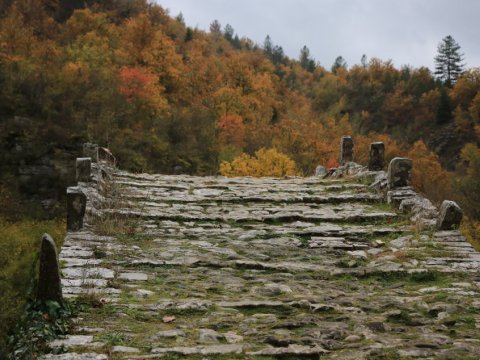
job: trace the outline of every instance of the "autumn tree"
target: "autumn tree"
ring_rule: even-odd
[[[446,199],[451,192],[451,186],[452,174],[442,168],[438,156],[429,149],[423,141],[419,140],[410,148],[406,155],[414,161],[412,173],[412,183],[415,188],[426,195],[430,199],[438,203]]]
[[[440,42],[437,48],[438,55],[435,58],[435,75],[449,87],[455,83],[464,70],[464,66],[463,62],[464,58],[464,54],[460,52],[460,45],[455,41],[451,35],[448,35]]]
[[[225,176],[252,176],[259,177],[270,176],[274,177],[289,176],[293,176],[298,174],[296,167],[295,162],[286,155],[275,149],[264,149],[262,148],[256,152],[254,156],[250,156],[244,153],[236,158],[231,162],[223,162],[220,166],[220,173]]]

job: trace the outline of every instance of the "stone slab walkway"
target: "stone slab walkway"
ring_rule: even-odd
[[[238,178],[138,175],[117,171],[103,196],[98,194],[96,183],[80,184],[88,196],[86,221],[82,231],[68,233],[61,254],[64,296],[87,299],[91,305],[75,319],[74,333],[50,344],[54,351],[44,359],[230,359],[317,359],[385,359],[408,358],[477,359],[480,352],[480,297],[479,276],[480,256],[457,231],[420,230],[411,224],[407,216],[395,210],[367,185],[349,180],[323,180],[319,178]]]

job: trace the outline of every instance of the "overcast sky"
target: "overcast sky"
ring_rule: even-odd
[[[363,53],[369,58],[378,57],[384,60],[392,60],[396,66],[407,65],[433,67],[433,61],[439,41],[447,35],[452,35],[461,46],[468,67],[480,67],[480,0],[155,0],[164,7],[170,9],[170,14],[175,16],[182,12],[187,25],[206,30],[214,19],[218,19],[223,26],[229,23],[240,37],[246,36],[262,45],[267,33],[271,37],[274,44],[282,46],[288,56],[298,58],[300,48],[306,45],[310,50],[312,56],[328,69],[338,55],[342,55],[349,65],[359,63]]]

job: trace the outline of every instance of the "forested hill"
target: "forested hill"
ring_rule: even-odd
[[[479,164],[480,70],[467,70],[454,86],[446,86],[426,68],[394,67],[391,62],[372,58],[347,67],[340,57],[330,69],[317,63],[301,43],[299,60],[286,57],[281,47],[267,37],[263,45],[237,35],[231,26],[213,20],[208,32],[187,26],[181,16],[173,17],[162,7],[143,0],[78,1],[28,0],[29,1],[2,1],[0,26],[0,110],[3,126],[9,126],[9,120],[16,116],[28,117],[36,128],[32,141],[61,148],[88,141],[110,147],[123,168],[135,171],[180,172],[195,174],[217,174],[222,159],[229,161],[244,152],[251,155],[260,148],[274,148],[293,159],[299,172],[310,175],[317,164],[335,165],[340,135],[352,134],[359,154],[365,154],[370,141],[379,140],[386,142],[387,157],[400,154],[412,156],[423,175],[415,174],[416,187],[438,200],[452,194],[451,184],[455,183],[459,199],[471,213],[478,215],[468,190],[478,185],[472,183]],[[13,142],[7,138],[11,132],[2,131],[3,162],[11,164],[19,159],[8,159]],[[455,170],[464,177],[457,185],[457,176],[441,168],[435,150],[449,171]],[[472,142],[461,154],[462,146]]]

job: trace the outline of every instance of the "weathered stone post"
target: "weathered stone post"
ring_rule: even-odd
[[[83,226],[83,219],[85,214],[86,204],[86,196],[83,192],[79,187],[68,187],[67,190],[67,231],[76,231],[80,230]]]
[[[89,143],[84,143],[83,146],[83,154],[85,157],[89,157],[93,163],[97,163],[98,161],[98,146],[97,144]]]
[[[87,157],[89,158],[77,158],[76,161],[76,178],[77,182],[89,182],[91,179],[91,158]]]
[[[463,217],[463,213],[461,209],[456,202],[447,200],[445,200],[441,205],[439,215],[437,222],[437,228],[440,230],[447,230],[458,229],[461,223]]]
[[[353,152],[354,144],[352,138],[349,136],[342,136],[341,140],[341,144],[340,163],[342,165],[346,164],[345,163],[353,161]]]
[[[401,187],[409,186],[411,181],[412,162],[410,159],[397,157],[392,159],[388,167],[388,188],[393,189]]]
[[[54,242],[50,235],[44,234],[42,238],[40,257],[39,276],[37,294],[37,299],[42,302],[51,301],[55,301],[61,303],[63,299],[62,295],[60,275],[59,266],[56,247]]]
[[[375,142],[370,144],[369,160],[368,169],[371,171],[378,171],[383,170],[384,166],[384,160],[385,146],[383,142]]]

